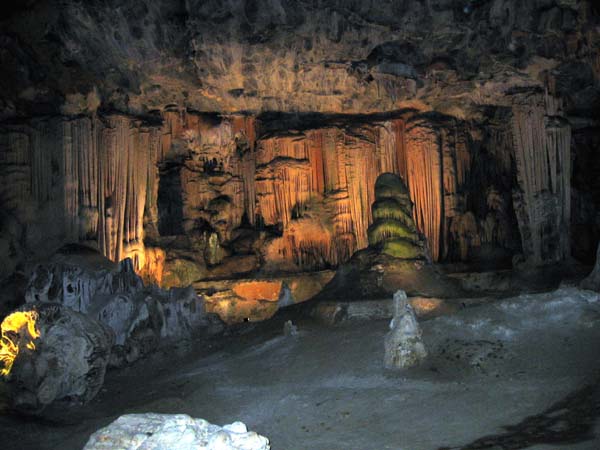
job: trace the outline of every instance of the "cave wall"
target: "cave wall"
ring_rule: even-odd
[[[431,260],[469,262],[510,256],[520,251],[516,218],[511,206],[511,143],[512,130],[505,126],[496,131],[438,114],[407,114],[390,119],[334,122],[324,120],[322,127],[262,132],[272,126],[252,116],[220,116],[173,109],[162,112],[161,120],[145,121],[121,115],[40,119],[22,124],[4,124],[1,135],[2,208],[8,213],[3,222],[3,252],[13,265],[48,253],[67,242],[81,242],[95,247],[112,260],[131,257],[137,270],[153,281],[175,284],[255,273],[298,272],[333,268],[348,260],[353,253],[367,246],[375,181],[380,174],[388,172],[400,175],[409,186],[417,227],[428,238]]]
[[[571,126],[563,116],[561,100],[547,94],[515,98],[512,122],[516,170],[519,188],[513,191],[513,201],[519,222],[525,258],[531,259],[534,264],[538,264],[561,261],[570,256],[571,190]]]
[[[276,270],[299,271],[334,267],[365,246],[375,179],[382,172],[398,173],[409,187],[418,229],[427,237],[431,260],[510,266],[513,259],[537,265],[566,260],[570,254],[591,263],[600,234],[598,169],[600,82],[600,10],[593,0],[381,1],[193,0],[184,2],[137,0],[123,4],[107,0],[27,0],[0,5],[0,205],[2,209],[0,247],[9,273],[21,262],[48,253],[64,242],[85,241],[113,259],[131,256],[147,277],[170,284]]]
[[[155,163],[158,156],[160,137],[157,128],[144,126],[141,121],[118,115],[102,118],[94,117],[38,119],[25,125],[5,125],[0,133],[2,189],[1,196],[4,215],[2,222],[3,235],[2,242],[4,259],[9,265],[6,270],[15,269],[9,264],[49,253],[62,242],[79,242],[90,243],[110,258],[117,261],[129,256],[135,259],[137,268],[144,265],[143,237],[145,205],[155,203]]]

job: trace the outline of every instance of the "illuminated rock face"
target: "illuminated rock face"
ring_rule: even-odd
[[[273,316],[279,309],[308,300],[318,294],[334,276],[335,271],[321,271],[279,276],[271,276],[267,279],[241,279],[206,281],[194,283],[193,287],[202,294],[205,306],[207,312],[216,314],[225,322],[229,324],[250,321],[264,320]]]
[[[66,242],[88,242],[115,262],[129,256],[144,279],[169,286],[190,284],[196,280],[246,276],[259,271],[302,271],[336,267],[367,245],[374,182],[382,172],[399,174],[411,192],[416,227],[427,237],[432,261],[509,261],[517,253],[535,265],[566,258],[570,246],[568,234],[556,235],[571,219],[588,237],[576,247],[592,260],[597,236],[598,187],[588,187],[599,171],[585,160],[594,160],[598,137],[595,113],[600,93],[600,33],[596,3],[583,0],[528,2],[514,0],[472,1],[466,6],[450,1],[295,2],[274,0],[189,1],[183,2],[136,0],[117,10],[110,5],[66,0],[57,9],[39,2],[10,12],[3,20],[0,99],[0,206],[7,214],[1,225],[0,255],[8,257],[0,275],[12,273],[31,253],[47,255]],[[572,180],[579,189],[570,191],[569,159],[575,162]],[[569,156],[568,144],[571,135],[575,144]],[[289,124],[276,126],[284,114]]]
[[[22,348],[31,351],[36,351],[35,342],[40,335],[37,325],[38,315],[36,311],[16,311],[7,316],[1,323],[0,332],[0,363],[2,367],[0,370],[0,375],[5,377],[10,374],[14,361],[18,356]]]
[[[509,262],[512,254],[522,253],[536,265],[564,259],[569,251],[568,225],[570,214],[569,131],[556,98],[546,95],[543,105],[516,97],[511,111],[505,112],[506,122],[479,128],[443,115],[406,113],[393,119],[363,122],[327,119],[301,130],[289,131],[289,125],[245,116],[220,116],[171,110],[162,113],[162,122],[146,123],[123,116],[39,120],[31,126],[7,125],[3,139],[6,163],[0,169],[9,183],[2,187],[1,200],[8,214],[0,248],[8,256],[7,274],[31,252],[46,255],[65,242],[81,242],[97,248],[114,262],[130,256],[136,271],[146,280],[167,287],[189,285],[197,281],[243,277],[256,273],[289,273],[336,268],[369,243],[368,229],[378,220],[380,229],[390,231],[389,205],[370,210],[376,199],[375,182],[382,173],[398,174],[409,189],[415,228],[427,238],[431,261],[470,261],[500,256]],[[390,251],[407,251],[399,242],[387,244]],[[548,157],[530,158],[541,145]]]

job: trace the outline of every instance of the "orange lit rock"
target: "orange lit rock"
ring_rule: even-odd
[[[205,298],[206,311],[210,313],[216,314],[225,322],[229,324],[240,323],[246,321],[258,321],[265,320],[273,316],[278,310],[277,302],[261,300],[249,301],[233,295],[231,291],[218,292]]]
[[[259,301],[257,300],[276,302],[279,298],[282,287],[282,281],[270,281],[258,280],[254,281],[236,283],[232,290],[233,290],[234,294],[247,301]]]
[[[144,252],[144,265],[136,272],[141,276],[145,283],[155,284],[161,287],[165,264],[166,254],[163,249],[156,247],[145,247]]]
[[[279,308],[308,300],[316,296],[334,276],[335,271],[320,271],[279,277],[266,280],[253,280],[249,279],[233,280],[222,280],[206,281],[194,283],[195,290],[204,297],[206,312],[215,313],[226,323],[237,323],[249,320],[253,321],[266,319],[275,314]]]

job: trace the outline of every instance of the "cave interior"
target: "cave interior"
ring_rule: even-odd
[[[322,449],[599,449],[600,440],[600,251],[600,9],[596,0],[152,0],[24,0],[0,5],[0,448],[5,449]]]

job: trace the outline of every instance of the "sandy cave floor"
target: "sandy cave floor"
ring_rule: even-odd
[[[90,405],[43,420],[24,419],[3,413],[0,417],[0,449],[81,449],[92,432],[127,412],[184,413],[220,424],[242,419],[250,428],[270,438],[273,450],[319,450],[522,449],[600,450],[600,295],[567,287],[551,293],[524,295],[460,311],[456,314],[422,322],[425,341],[431,354],[425,366],[400,373],[383,371],[383,337],[387,330],[387,321],[351,323],[330,327],[306,320],[298,322],[299,336],[283,336],[278,325],[262,327],[180,356],[174,351],[164,357],[144,360],[124,370],[109,372],[102,392]]]

